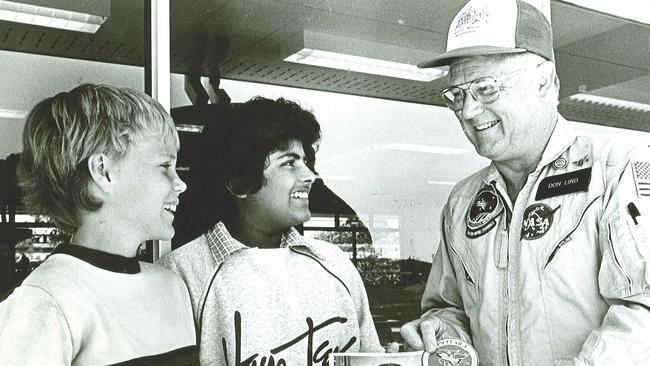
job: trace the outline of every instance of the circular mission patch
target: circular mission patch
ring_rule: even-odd
[[[536,204],[533,204],[525,209],[521,237],[527,240],[533,240],[538,239],[545,235],[552,226],[555,212],[560,206],[554,209],[543,203]]]
[[[496,224],[495,219],[503,212],[504,206],[495,188],[491,185],[486,185],[480,190],[469,209],[466,218],[466,233],[467,237],[472,239],[480,237],[491,230]]]
[[[428,361],[428,365],[431,366],[435,365],[438,366],[478,366],[478,355],[475,349],[469,344],[461,340],[455,339],[445,339],[437,342],[437,347],[434,352],[429,354]]]

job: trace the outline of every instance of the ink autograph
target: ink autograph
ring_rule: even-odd
[[[342,324],[347,322],[348,318],[338,317],[334,317],[319,324],[314,324],[313,320],[309,317],[306,318],[307,330],[289,341],[270,350],[268,355],[262,355],[255,353],[247,357],[241,355],[241,314],[236,310],[234,317],[235,339],[235,361],[234,366],[288,366],[286,360],[281,357],[280,353],[285,350],[295,345],[305,338],[307,339],[306,363],[303,365],[312,366],[319,363],[323,366],[329,366],[329,354],[335,352],[345,352],[357,341],[357,337],[351,337],[347,343],[341,347],[338,346],[331,348],[328,341],[324,341],[314,349],[314,335],[320,330],[330,325],[339,323]],[[225,336],[222,340],[223,354],[227,365],[231,365],[228,359],[228,346]]]

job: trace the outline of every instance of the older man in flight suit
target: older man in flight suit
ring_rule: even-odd
[[[402,336],[411,348],[433,350],[440,339],[456,338],[472,343],[479,353],[482,365],[650,365],[650,149],[617,144],[609,140],[578,136],[557,110],[559,84],[555,71],[550,24],[541,12],[527,3],[503,0],[471,0],[454,18],[448,34],[447,52],[421,65],[427,67],[450,65],[450,87],[442,92],[448,107],[454,111],[466,135],[479,154],[491,160],[492,164],[458,183],[453,190],[442,214],[442,239],[437,251],[422,302],[423,316],[402,328]]]

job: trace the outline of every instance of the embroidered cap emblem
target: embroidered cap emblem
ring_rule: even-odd
[[[486,185],[480,190],[469,209],[466,218],[466,236],[472,239],[480,237],[492,229],[496,224],[495,220],[503,211],[504,207],[501,199],[492,185]]]
[[[565,168],[568,164],[567,160],[565,158],[561,157],[560,157],[553,162],[553,167],[556,169],[561,169]]]
[[[555,211],[559,209],[560,205],[556,208],[552,210],[547,204],[539,203],[527,207],[524,213],[524,216],[521,235],[522,239],[531,240],[539,239],[545,235],[553,224],[554,215]]]
[[[437,342],[437,347],[435,351],[429,354],[427,365],[458,366],[478,366],[478,355],[476,351],[472,346],[465,342],[457,339],[445,339]]]

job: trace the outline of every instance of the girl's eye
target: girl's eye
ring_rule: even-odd
[[[295,161],[293,160],[289,160],[291,161],[287,161],[282,164],[282,166],[293,166],[295,165]]]

